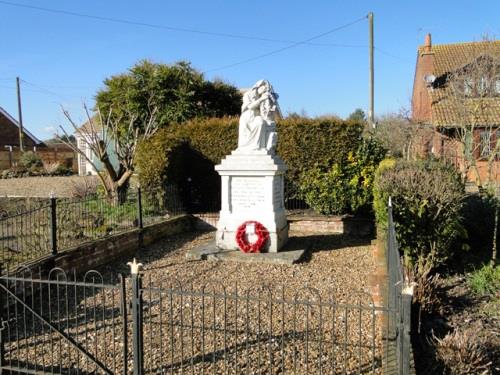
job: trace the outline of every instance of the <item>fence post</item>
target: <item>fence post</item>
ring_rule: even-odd
[[[0,374],[4,371],[1,369],[5,364],[5,354],[4,347],[5,337],[4,332],[6,328],[6,325],[4,317],[4,309],[5,305],[4,296],[4,292],[0,291]],[[3,269],[2,265],[0,263],[0,276],[2,275]],[[0,280],[0,283],[3,283],[3,280]]]
[[[142,194],[140,186],[138,186],[137,191],[137,200],[138,208],[137,206],[138,214],[138,226],[141,230],[143,227],[143,221],[142,202]]]
[[[50,214],[51,218],[50,223],[50,227],[51,251],[53,255],[57,255],[57,204],[57,200],[55,196],[54,192],[51,192],[49,196],[50,196]]]
[[[411,339],[410,335],[411,331],[411,309],[413,293],[413,284],[405,283],[401,295],[402,301],[401,305],[402,313],[400,329],[401,340],[400,357],[400,374],[405,375],[410,375],[410,371]]]
[[[143,326],[142,315],[143,309],[141,287],[142,289],[141,277],[139,273],[139,269],[142,265],[141,263],[137,263],[135,257],[133,261],[126,263],[131,267],[132,299],[131,301],[132,305],[132,329],[133,361],[133,375],[141,375],[144,373],[143,358]]]
[[[128,337],[127,330],[128,332],[127,309],[127,301],[126,284],[126,280],[124,275],[121,273],[119,274],[120,286],[121,312],[122,316],[123,342],[123,373],[128,375]]]

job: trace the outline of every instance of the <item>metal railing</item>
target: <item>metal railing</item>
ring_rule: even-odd
[[[388,225],[386,237],[386,253],[388,277],[388,308],[396,313],[388,315],[388,333],[395,343],[395,350],[398,374],[410,375],[410,363],[411,341],[410,337],[411,321],[412,287],[405,281],[399,248],[396,236],[395,224],[393,218],[393,205],[389,197],[388,210]]]
[[[261,373],[320,374],[374,374],[385,373],[410,374],[410,323],[411,293],[404,281],[392,215],[392,206],[388,207],[387,265],[389,277],[388,306],[376,306],[368,293],[350,293],[345,302],[340,303],[332,292],[312,288],[294,289],[282,285],[272,286],[257,285],[250,289],[240,289],[237,284],[229,286],[218,283],[202,284],[187,284],[175,279],[152,280],[150,275],[139,273],[135,261],[131,266],[131,277],[106,277],[95,271],[88,271],[80,280],[75,273],[69,275],[56,268],[44,276],[41,271],[23,270],[0,276],[0,312],[1,316],[0,345],[0,369],[17,372],[136,374],[218,373],[251,374]]]
[[[25,262],[38,259],[90,241],[101,239],[110,235],[125,232],[187,211],[185,205],[179,199],[175,186],[164,186],[160,188],[148,189],[130,189],[120,203],[115,196],[108,197],[95,194],[79,199],[68,199],[52,197],[46,202],[37,208],[13,215],[0,218],[0,261],[6,269],[12,269]]]
[[[118,205],[116,196],[109,197],[93,194],[84,198],[72,199],[51,197],[37,207],[14,215],[0,217],[0,261],[6,269],[13,269],[19,265],[75,246],[146,225],[178,214],[187,213],[200,218],[215,227],[220,207],[220,199],[198,205],[186,198],[192,195],[178,189],[174,184],[155,188],[142,189],[138,188],[130,189]],[[285,182],[285,206],[287,210],[303,210],[309,208],[299,195],[295,186],[289,182]]]
[[[386,360],[384,352],[385,346],[380,317],[394,312],[386,308],[375,306],[368,294],[353,294],[349,303],[338,303],[334,295],[309,288],[291,290],[285,287],[256,287],[251,290],[240,290],[237,285],[230,287],[218,284],[200,285],[186,285],[174,280],[154,281],[134,271],[130,278],[105,278],[96,271],[87,272],[81,279],[55,268],[46,276],[28,270],[11,275],[0,276],[0,298],[2,329],[0,333],[0,370],[27,373],[91,374],[175,374],[179,373],[290,374],[380,374]]]
[[[310,209],[309,205],[305,201],[300,194],[298,185],[290,181],[285,178],[284,181],[284,199],[285,209],[289,211],[306,210]]]

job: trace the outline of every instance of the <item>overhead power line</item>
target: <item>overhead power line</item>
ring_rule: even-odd
[[[204,71],[203,73],[206,73],[225,69],[230,68],[250,62],[273,55],[298,46],[307,44],[312,41],[333,33],[349,27],[366,19],[368,17],[364,16],[363,17],[348,23],[314,36],[301,41],[295,42],[289,45],[269,52],[246,59],[241,61],[215,68]]]
[[[383,54],[394,59],[396,59],[409,64],[413,65],[414,63],[404,58],[402,58],[386,51],[381,49],[377,47],[374,47],[374,50],[378,51],[378,52]]]
[[[0,0],[0,4],[15,7],[28,9],[51,13],[58,14],[107,22],[151,28],[172,31],[196,34],[204,35],[237,39],[252,40],[275,43],[287,44],[292,43],[296,43],[296,41],[246,35],[217,32],[165,25],[144,22],[112,17],[68,11],[60,9],[37,6],[1,0]],[[347,44],[323,43],[319,43],[299,42],[302,44],[306,44],[318,46],[357,48],[362,48],[366,45]]]

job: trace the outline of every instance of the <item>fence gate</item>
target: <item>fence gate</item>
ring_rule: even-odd
[[[127,373],[129,355],[127,341],[127,307],[125,289],[125,281],[121,276],[119,281],[113,285],[104,283],[102,275],[95,271],[87,272],[79,282],[75,274],[69,275],[59,269],[54,269],[44,278],[28,270],[11,275],[0,276],[0,303],[2,314],[2,324],[0,338],[0,368],[3,373],[110,374]]]
[[[397,309],[375,306],[369,294],[353,293],[348,296],[348,303],[339,303],[332,292],[319,292],[312,288],[297,288],[257,286],[248,290],[216,283],[192,285],[173,280],[153,280],[138,273],[138,264],[133,261],[130,278],[106,279],[97,271],[89,271],[78,280],[75,274],[69,275],[57,268],[43,276],[38,272],[27,271],[0,276],[0,308],[2,325],[0,332],[0,373],[103,374],[311,374],[382,374],[387,363],[388,338]]]

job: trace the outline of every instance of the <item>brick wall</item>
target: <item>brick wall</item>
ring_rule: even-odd
[[[36,150],[37,155],[41,158],[43,162],[48,164],[58,162],[67,167],[71,167],[74,172],[78,172],[77,158],[74,152],[65,148],[65,149],[48,147],[38,147]],[[17,149],[13,150],[11,154],[7,149],[0,149],[0,171],[11,168],[11,164],[16,166],[22,153]],[[33,148],[25,149],[31,151]]]
[[[373,220],[361,218],[356,218],[349,216],[333,216],[329,217],[321,216],[292,216],[287,217],[290,225],[290,230],[302,233],[313,234],[343,234],[355,236],[369,236],[373,234],[374,230]]]
[[[43,271],[47,271],[53,268],[58,267],[68,272],[75,269],[77,273],[82,273],[108,263],[125,256],[132,258],[135,253],[140,247],[149,245],[160,239],[171,235],[189,231],[192,229],[192,217],[185,215],[164,221],[146,226],[142,229],[137,229],[124,233],[115,235],[99,240],[80,245],[55,255],[48,256],[26,266],[31,269],[37,269],[40,267]]]

